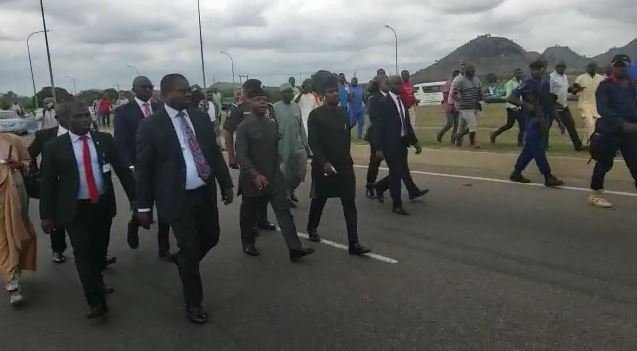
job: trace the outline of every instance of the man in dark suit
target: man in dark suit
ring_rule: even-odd
[[[43,152],[46,145],[51,141],[68,132],[68,127],[65,119],[60,117],[58,112],[55,117],[58,121],[59,125],[55,127],[36,131],[34,140],[30,145],[28,149],[31,159],[31,170],[37,172],[38,166],[37,159]],[[49,232],[52,252],[52,261],[59,264],[66,262],[66,257],[64,253],[67,248],[66,237],[66,232],[64,226],[60,225],[57,225]]]
[[[138,126],[140,121],[151,116],[154,112],[159,110],[161,105],[150,102],[152,96],[154,87],[151,81],[145,76],[139,76],[134,79],[132,90],[135,95],[134,99],[128,103],[119,107],[115,110],[114,125],[114,139],[119,152],[123,160],[133,172],[136,159],[136,137]],[[169,225],[159,218],[158,229],[158,238],[159,258],[165,261],[170,260],[170,254]],[[139,224],[134,215],[128,223],[127,242],[132,249],[137,249],[139,246]]]
[[[248,102],[251,112],[240,125],[237,134],[236,148],[237,158],[240,168],[239,182],[243,199],[241,204],[240,225],[244,253],[251,256],[259,256],[260,252],[255,246],[255,241],[253,228],[257,221],[260,208],[269,202],[272,206],[289,250],[289,256],[292,262],[296,262],[302,257],[312,253],[313,249],[303,248],[298,236],[296,228],[291,214],[287,196],[288,190],[286,179],[280,168],[281,159],[278,151],[279,131],[276,121],[265,116],[268,107],[266,94],[260,86],[247,93]]]
[[[383,183],[388,184],[393,201],[393,212],[400,215],[410,215],[403,207],[401,196],[401,180],[409,175],[408,160],[408,147],[413,145],[416,149],[416,153],[420,154],[422,150],[410,121],[408,112],[400,97],[400,87],[403,80],[398,76],[389,77],[390,91],[381,101],[381,117],[377,120],[375,144],[376,150],[376,159],[385,159],[389,169],[389,177],[376,184],[377,195],[380,200],[386,187]],[[409,196],[413,198],[427,194],[427,189]]]
[[[180,74],[168,74],[161,81],[161,95],[165,105],[149,118],[142,121],[138,130],[136,166],[138,209],[137,218],[140,224],[148,226],[152,221],[151,209],[156,204],[159,217],[171,226],[180,249],[173,257],[182,281],[187,318],[193,323],[202,324],[207,323],[208,315],[202,307],[203,291],[199,268],[200,262],[217,243],[220,235],[216,185],[218,180],[225,205],[233,202],[233,184],[227,167],[218,144],[210,118],[197,109],[188,109],[191,103],[191,92],[188,80]]]
[[[116,202],[111,174],[114,168],[131,203],[134,196],[134,180],[130,171],[120,158],[111,135],[99,132],[91,134],[91,117],[88,107],[78,102],[70,102],[59,105],[58,113],[68,121],[69,132],[50,142],[44,150],[42,166],[42,180],[40,206],[40,214],[43,230],[48,233],[57,225],[64,225],[68,232],[74,251],[75,261],[86,299],[90,307],[88,318],[92,319],[107,315],[108,309],[104,295],[113,292],[103,281],[102,271],[105,267],[105,257],[108,245],[112,220],[116,213]]]

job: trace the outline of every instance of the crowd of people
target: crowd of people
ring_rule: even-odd
[[[116,193],[111,175],[116,174],[130,203],[131,213],[126,240],[131,249],[139,249],[139,227],[149,229],[157,217],[159,259],[175,264],[181,279],[186,318],[193,323],[205,324],[209,317],[203,306],[203,289],[199,263],[218,242],[220,231],[217,196],[226,206],[234,201],[235,187],[229,169],[238,169],[237,193],[242,199],[238,221],[243,252],[250,257],[262,255],[256,244],[260,231],[280,230],[293,263],[315,252],[301,243],[291,211],[300,200],[295,191],[306,178],[308,157],[311,161],[310,209],[306,228],[311,242],[321,242],[319,227],[324,207],[330,198],[339,198],[343,207],[350,255],[365,255],[371,251],[359,241],[354,164],[350,151],[352,131],[369,142],[370,151],[366,190],[367,197],[384,203],[384,195],[389,189],[394,215],[409,216],[401,197],[402,182],[406,187],[411,201],[423,197],[430,190],[419,188],[411,177],[407,152],[412,146],[417,154],[423,152],[415,131],[416,99],[408,70],[397,76],[388,76],[382,68],[364,91],[355,78],[349,84],[344,75],[321,70],[297,87],[293,78],[279,87],[281,101],[270,105],[261,80],[249,79],[244,84],[228,117],[221,126],[221,93],[192,87],[182,74],[168,74],[160,80],[160,101],[153,101],[154,84],[145,76],[136,77],[131,85],[134,98],[114,110],[114,135],[95,130],[89,108],[81,102],[45,103],[49,120],[28,149],[17,136],[0,134],[0,273],[13,306],[22,303],[21,272],[35,269],[36,232],[28,214],[28,196],[39,197],[39,213],[42,230],[50,236],[53,263],[66,262],[67,235],[74,252],[74,260],[89,310],[87,318],[100,321],[109,311],[106,296],[115,292],[104,280],[103,271],[117,260],[108,254],[112,222],[116,215]],[[491,135],[491,142],[518,122],[518,143],[523,147],[510,178],[512,182],[529,183],[522,173],[533,159],[551,188],[565,184],[553,175],[546,155],[547,133],[553,119],[568,130],[576,150],[588,147],[596,163],[591,184],[590,205],[607,208],[613,206],[603,196],[604,176],[612,167],[616,152],[620,151],[637,185],[637,85],[627,74],[630,58],[619,54],[613,59],[611,75],[603,80],[592,63],[571,87],[564,74],[565,64],[558,64],[554,73],[546,75],[547,62],[539,60],[530,64],[528,76],[520,68],[506,85],[507,123]],[[446,123],[437,136],[438,142],[452,129],[451,142],[461,146],[466,135],[472,148],[479,147],[476,137],[482,90],[473,65],[467,64],[455,71],[443,88]],[[570,92],[580,95],[579,107],[586,126],[584,140],[579,138],[564,96]],[[377,180],[381,162],[386,161],[390,174]],[[279,228],[268,220],[267,204],[271,205]],[[169,236],[171,229],[179,249],[171,252]],[[111,113],[112,106],[100,104],[99,111]],[[222,128],[225,144],[219,139]],[[370,120],[365,130],[365,114]],[[227,163],[221,152],[225,146]]]

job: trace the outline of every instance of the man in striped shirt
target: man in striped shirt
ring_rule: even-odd
[[[452,84],[452,93],[456,109],[459,113],[460,129],[455,141],[457,146],[461,146],[463,137],[469,133],[470,144],[475,150],[480,147],[476,144],[477,120],[477,115],[479,103],[482,99],[481,83],[478,77],[475,76],[475,66],[468,64],[465,67],[465,73],[455,78]]]

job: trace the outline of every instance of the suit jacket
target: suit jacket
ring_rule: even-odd
[[[137,152],[135,168],[138,208],[151,208],[156,204],[159,217],[168,222],[178,219],[182,212],[186,190],[186,166],[181,147],[174,127],[166,110],[162,107],[154,114],[140,123],[137,135]],[[212,171],[210,178],[206,181],[212,197],[216,200],[216,194],[215,183],[218,182],[221,189],[231,189],[233,185],[228,169],[220,149],[217,143],[213,124],[209,117],[204,113],[196,109],[188,111],[198,143]]]
[[[379,120],[382,116],[382,109],[383,107],[381,103],[383,96],[380,92],[376,92],[369,96],[368,103],[368,110],[370,123],[365,137],[372,147],[375,148],[377,143],[378,143],[376,139],[377,136],[375,131],[379,122]]]
[[[143,111],[137,103],[135,99],[134,99],[128,103],[117,108],[114,115],[114,134],[113,134],[117,148],[124,162],[129,166],[134,165],[136,160],[136,136],[139,122],[144,119]],[[153,112],[158,110],[163,107],[159,104],[151,103],[151,108]]]
[[[31,167],[37,167],[37,157],[42,154],[46,145],[51,141],[57,138],[58,126],[55,127],[36,131],[34,140],[33,141],[28,148],[28,151],[30,155],[32,164]]]
[[[40,194],[40,218],[53,220],[60,225],[70,224],[74,221],[80,183],[78,166],[69,134],[65,134],[51,141],[45,149],[42,159],[41,175],[42,179]],[[103,172],[104,165],[110,164],[115,171],[130,201],[134,203],[135,185],[132,174],[117,152],[113,138],[110,134],[95,131],[92,136],[96,150],[100,167],[95,173],[102,172],[104,188],[103,197],[110,207],[112,216],[116,216],[116,202],[113,184],[111,177],[112,171]]]
[[[409,117],[408,111],[405,111],[404,122],[405,122],[406,134],[404,138],[401,135],[402,127],[400,113],[390,94],[388,94],[381,99],[379,103],[380,104],[381,114],[378,119],[375,129],[376,138],[375,139],[375,147],[379,150],[383,151],[388,158],[404,149],[406,140],[408,145],[415,145],[418,141]]]

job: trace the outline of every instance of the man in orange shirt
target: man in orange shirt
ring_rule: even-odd
[[[404,69],[401,73],[401,77],[403,82],[400,88],[400,97],[409,113],[410,117],[410,121],[413,127],[416,127],[416,107],[420,101],[415,98],[414,86],[410,80],[410,72]]]

